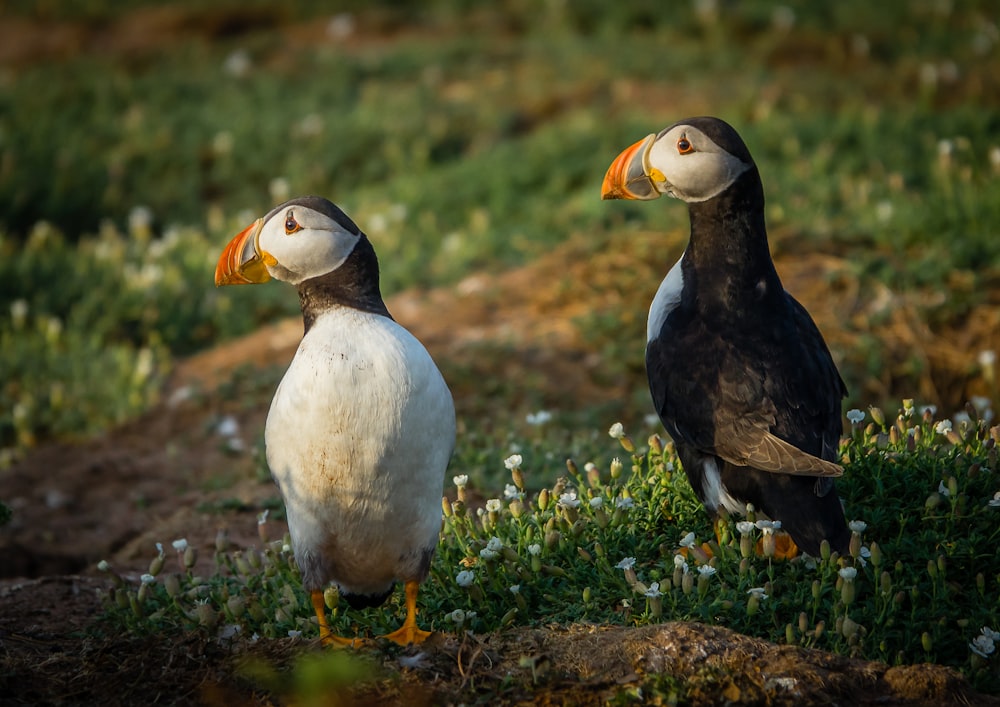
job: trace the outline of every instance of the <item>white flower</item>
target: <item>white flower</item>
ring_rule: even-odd
[[[231,437],[236,436],[239,432],[239,424],[235,417],[230,415],[221,419],[216,428],[216,432],[219,436],[226,437]]]
[[[541,552],[541,545],[537,543],[529,545],[527,549],[529,554],[533,556],[538,556]]]
[[[848,525],[850,530],[859,534],[864,532],[867,528],[867,523],[863,521],[859,520],[851,520]]]
[[[736,525],[737,530],[741,535],[745,536],[749,534],[753,530],[755,526],[753,522],[747,521],[739,521]]]
[[[446,614],[445,618],[459,625],[465,622],[466,617],[466,613],[461,609],[457,609],[447,614]]]
[[[530,413],[526,415],[526,423],[533,426],[539,426],[549,422],[552,418],[552,413],[546,410],[540,410],[534,413]]]
[[[457,475],[453,477],[453,482],[456,487],[461,488],[465,487],[468,482],[468,475],[463,474],[461,475]]]
[[[521,454],[512,454],[504,460],[504,465],[508,470],[512,470],[521,466],[523,461]]]
[[[683,555],[679,554],[675,554],[673,561],[676,568],[681,569],[686,573],[688,569],[688,565],[686,559]]]
[[[560,495],[558,505],[564,508],[576,508],[580,506],[580,502],[575,491],[568,491]]]
[[[679,545],[686,548],[690,549],[694,547],[695,543],[695,535],[693,532],[689,532],[683,537],[679,541]]]
[[[756,587],[748,590],[746,594],[756,596],[760,600],[768,599],[768,595],[763,587]]]
[[[985,635],[979,635],[968,645],[971,651],[984,658],[988,658],[995,650],[995,642],[989,637]]]
[[[519,584],[514,584],[509,587],[509,591],[513,594],[517,594],[520,593],[521,588]]]
[[[709,565],[702,565],[697,568],[700,574],[705,577],[709,577],[713,575],[717,572],[716,568]]]
[[[929,414],[932,418],[936,414],[937,408],[935,405],[925,405],[920,408],[921,415]]]
[[[757,528],[761,530],[765,536],[771,535],[775,530],[779,530],[781,527],[781,521],[758,520],[755,524]]]
[[[846,414],[847,419],[853,424],[857,424],[861,422],[865,419],[866,414],[862,411],[858,409],[850,409]]]
[[[941,420],[935,427],[935,431],[939,434],[946,434],[947,432],[952,430],[952,422],[949,420]]]
[[[636,557],[625,557],[614,567],[617,569],[623,569],[621,570],[631,569],[634,565],[636,561]]]
[[[518,489],[516,485],[512,484],[506,484],[504,491],[504,497],[509,500],[518,499],[523,498],[523,493]]]
[[[983,626],[981,630],[982,635],[986,637],[995,642],[1000,640],[1000,632],[992,630],[990,627]]]
[[[857,575],[857,569],[853,567],[844,567],[839,570],[840,577],[849,582],[854,580]]]
[[[630,509],[634,507],[634,502],[633,498],[629,497],[620,497],[616,499],[615,504],[616,508],[626,510]]]
[[[269,513],[269,509],[266,509],[259,514],[257,519],[258,525],[264,525],[267,521]]]
[[[188,548],[188,543],[186,539],[182,538],[174,541],[172,543],[173,548],[178,552],[183,552]]]
[[[460,587],[466,588],[470,586],[474,583],[475,577],[474,573],[469,570],[462,570],[456,575],[455,580]]]
[[[298,630],[291,629],[287,631],[288,638],[298,638],[302,636],[302,631]]]
[[[649,586],[644,594],[649,598],[656,598],[661,596],[661,592],[659,590],[659,582],[652,582]]]
[[[141,575],[140,579],[142,584],[147,585],[155,583],[155,577],[151,574],[146,573]]]
[[[109,571],[110,565],[106,560],[102,560],[98,562],[97,566],[100,571],[105,572]]]
[[[603,498],[599,496],[595,496],[589,500],[589,505],[595,509],[603,507]]]
[[[485,507],[487,512],[497,513],[501,511],[503,506],[502,502],[498,499],[493,498],[486,501]]]
[[[950,497],[950,492],[946,485],[945,485],[944,481],[940,481],[939,486],[937,490],[940,495],[944,497]]]
[[[615,439],[622,439],[625,435],[623,423],[617,422],[610,427],[608,432],[609,436]]]
[[[490,538],[488,542],[486,548],[494,552],[500,552],[503,548],[503,543],[499,538],[494,536]]]
[[[1000,490],[993,495],[995,496],[987,502],[988,507],[1000,508]]]
[[[488,561],[496,559],[498,557],[498,553],[492,550],[487,547],[480,550],[479,555],[481,559]]]

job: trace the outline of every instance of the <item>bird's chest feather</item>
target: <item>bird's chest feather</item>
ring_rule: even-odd
[[[299,500],[339,513],[354,505],[391,504],[392,499],[428,495],[428,473],[441,476],[454,439],[454,414],[450,394],[424,347],[389,318],[342,308],[319,317],[303,339],[275,395],[266,421],[265,438],[269,466],[289,506],[295,506]],[[430,482],[431,495],[440,495],[442,479]]]

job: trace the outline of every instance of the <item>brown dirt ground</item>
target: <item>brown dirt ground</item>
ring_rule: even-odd
[[[109,703],[296,704],[286,686],[249,680],[239,666],[253,655],[287,668],[296,655],[316,650],[312,643],[287,641],[230,649],[194,635],[178,642],[102,634],[97,590],[105,581],[93,567],[102,558],[133,579],[147,567],[155,543],[185,537],[201,547],[211,546],[218,528],[225,527],[236,545],[254,544],[258,509],[276,493],[252,455],[227,452],[213,428],[222,414],[235,416],[249,445],[260,436],[273,378],[253,389],[254,375],[289,361],[302,331],[300,321],[289,319],[181,362],[164,388],[164,402],[140,418],[91,441],[43,445],[0,476],[4,497],[16,513],[0,538],[0,704]],[[486,636],[439,636],[417,651],[400,654],[387,648],[364,654],[376,676],[356,691],[326,695],[342,704],[441,704],[495,700],[511,704],[600,704],[621,690],[636,689],[657,673],[687,677],[696,688],[692,703],[820,704],[1000,704],[1000,700],[974,693],[955,671],[932,665],[895,668],[763,642],[712,626],[672,623],[639,629],[603,626],[517,628]],[[663,269],[650,255],[666,243],[678,248],[683,235],[635,234],[597,244],[576,238],[530,266],[495,276],[474,275],[453,288],[404,292],[388,300],[395,317],[421,337],[452,383],[460,416],[466,425],[489,417],[491,385],[515,408],[502,381],[516,381],[533,392],[523,405],[566,409],[612,400],[624,414],[642,385],[641,359],[621,365],[594,351],[577,322],[606,312],[617,317],[624,341],[641,341],[646,307]],[[880,343],[890,352],[918,342],[942,379],[973,391],[981,382],[968,374],[968,354],[993,345],[999,307],[983,307],[961,332],[932,332],[918,323],[912,304],[887,292],[863,298],[852,285],[847,264],[829,256],[793,256],[777,261],[787,288],[801,297],[837,351],[848,351],[861,328],[850,324],[893,302]],[[601,374],[610,367],[621,375]]]

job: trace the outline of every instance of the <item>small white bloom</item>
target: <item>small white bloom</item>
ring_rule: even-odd
[[[265,510],[261,512],[258,516],[258,525],[264,525],[267,521],[269,514],[269,509],[265,509]]]
[[[636,558],[634,557],[625,557],[616,565],[616,569],[621,569],[623,570],[630,569],[635,566]]]
[[[757,528],[761,530],[765,536],[771,535],[776,530],[780,529],[781,525],[780,521],[758,520],[755,524]]]
[[[695,535],[693,532],[689,532],[684,536],[680,539],[679,544],[682,547],[688,548],[690,549],[694,547],[695,543]]]
[[[939,421],[935,427],[935,431],[939,434],[945,434],[952,430],[952,422],[946,419],[946,420]]]
[[[486,501],[485,507],[487,512],[496,513],[500,512],[503,507],[502,501],[494,498]]]
[[[1000,508],[1000,490],[993,495],[995,496],[987,502],[988,507]]]
[[[468,482],[468,475],[463,474],[461,475],[457,475],[453,477],[453,482],[456,487],[461,488],[465,487]]]
[[[154,544],[157,550],[158,556],[162,557],[164,556],[164,552],[162,543],[158,542]]]
[[[293,639],[300,638],[302,634],[301,630],[290,629],[287,633],[288,637]]]
[[[736,527],[739,533],[744,536],[748,535],[755,527],[754,523],[747,521],[740,521],[736,523]]]
[[[846,414],[847,419],[853,424],[857,424],[861,422],[865,419],[866,413],[858,409],[850,409]]]
[[[537,543],[532,543],[534,544],[529,545],[527,549],[529,554],[533,556],[538,556],[541,552],[541,545]]]
[[[575,491],[568,491],[560,495],[558,505],[564,508],[576,508],[580,506],[580,501]]]
[[[979,635],[968,645],[971,651],[984,658],[988,658],[995,650],[995,642],[990,638],[984,635]]]
[[[494,560],[498,557],[498,553],[492,550],[487,547],[480,550],[479,555],[481,559],[488,561]]]
[[[466,615],[464,611],[460,609],[457,609],[447,614],[446,614],[445,618],[459,625],[465,622]]]
[[[589,504],[592,508],[597,509],[603,507],[603,497],[599,496],[595,496],[589,500]]]
[[[633,498],[629,497],[620,497],[616,499],[615,504],[616,508],[626,510],[630,509],[634,507],[634,502]]]
[[[509,500],[518,499],[523,498],[523,493],[518,489],[516,485],[512,484],[506,484],[504,491],[504,497]]]
[[[174,541],[172,543],[173,548],[178,552],[183,552],[188,548],[188,543],[186,539],[182,538]]]
[[[460,587],[466,588],[470,586],[474,583],[475,577],[474,573],[469,570],[462,570],[456,575],[455,580]]]
[[[530,413],[526,415],[526,423],[533,426],[539,426],[549,422],[552,418],[552,413],[546,410],[540,410],[534,413]]]
[[[608,432],[609,436],[615,439],[622,439],[625,435],[623,423],[617,422],[610,427]]]
[[[986,637],[995,642],[1000,640],[1000,632],[992,630],[990,627],[983,626],[981,630],[982,635]]]
[[[950,497],[950,492],[946,485],[945,485],[944,481],[940,481],[939,486],[937,490],[940,495],[944,497]]]
[[[849,582],[854,580],[857,575],[857,569],[853,567],[844,567],[839,570],[840,577]]]
[[[233,437],[239,433],[239,424],[235,417],[231,415],[229,415],[220,420],[216,427],[216,432],[219,436],[226,437]]]
[[[520,593],[521,588],[519,584],[514,584],[509,587],[509,591],[513,594],[517,594]]]
[[[756,596],[760,600],[766,600],[769,596],[765,591],[764,587],[755,587],[747,590],[747,594]]]
[[[102,560],[98,562],[97,566],[100,571],[105,572],[109,571],[110,565],[106,560]]]
[[[853,532],[859,533],[863,533],[867,528],[867,523],[863,521],[859,520],[853,520],[849,522],[849,529]]]
[[[712,576],[717,572],[716,568],[709,565],[702,565],[698,567],[699,573],[703,576],[708,577]]]
[[[499,538],[494,536],[495,537],[491,537],[487,544],[487,548],[495,552],[500,552],[503,548],[503,543]]]
[[[675,554],[673,561],[676,568],[684,570],[686,573],[688,569],[688,564],[685,557],[680,554]]]
[[[508,470],[512,470],[521,466],[523,461],[521,454],[512,454],[504,460],[504,465]]]
[[[146,573],[141,575],[140,579],[142,584],[147,585],[155,583],[155,577],[151,574]]]
[[[662,596],[659,590],[659,582],[654,582],[650,584],[645,593],[645,596],[649,598],[656,598]]]

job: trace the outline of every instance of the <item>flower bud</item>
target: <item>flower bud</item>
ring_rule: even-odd
[[[891,593],[892,589],[892,582],[890,574],[886,571],[883,571],[880,576],[880,590],[883,595],[887,596]]]
[[[843,581],[841,588],[841,598],[844,604],[849,606],[854,601],[856,589],[854,581]]]
[[[829,541],[823,538],[820,545],[820,555],[821,559],[825,562],[829,562],[831,555],[831,547]]]
[[[447,497],[442,497],[442,513],[445,518],[451,517],[453,513],[451,503]]]
[[[740,540],[740,553],[742,558],[748,558],[752,556],[754,548],[754,544],[752,538],[748,535],[741,535]]]
[[[823,634],[825,630],[825,621],[821,620],[817,622],[817,623],[814,629],[814,637],[818,640]]]
[[[197,552],[194,546],[189,545],[184,551],[183,559],[184,567],[190,570],[195,565],[197,558]]]
[[[229,598],[227,602],[227,608],[234,618],[238,619],[243,617],[246,612],[246,604],[244,599],[237,595]]]
[[[612,461],[610,465],[610,475],[612,479],[620,479],[623,469],[623,465],[621,461],[617,456]]]
[[[566,572],[560,567],[549,565],[542,565],[541,569],[542,573],[548,576],[562,577],[566,577]]]
[[[885,423],[885,419],[883,411],[879,408],[874,406],[869,407],[869,412],[873,420],[880,428],[884,428]]]
[[[691,571],[683,574],[682,578],[681,585],[682,590],[685,595],[690,595],[694,588],[694,577]]]
[[[592,589],[588,586],[583,589],[582,594],[582,599],[585,604],[590,604],[592,597]]]
[[[811,592],[813,599],[818,601],[821,595],[822,591],[822,586],[820,580],[813,580],[811,587]]]
[[[550,494],[548,488],[543,488],[539,493],[537,503],[540,511],[544,511],[548,508],[550,500]]]
[[[545,533],[544,542],[545,547],[550,550],[557,548],[561,539],[561,533],[557,530],[550,530]]]
[[[748,599],[747,606],[747,614],[751,616],[755,615],[759,609],[760,600],[757,594],[751,594]]]
[[[921,636],[921,644],[925,652],[930,652],[933,647],[933,642],[931,637],[928,632],[923,632]]]
[[[791,623],[787,623],[785,630],[785,638],[786,644],[791,645],[795,643],[795,634],[794,629]]]
[[[578,554],[583,561],[589,563],[593,563],[593,558],[590,552],[588,552],[585,548],[581,547],[577,547]]]
[[[167,593],[171,598],[176,598],[180,593],[181,589],[179,576],[175,573],[169,573],[164,579],[164,586]]]
[[[651,452],[657,455],[662,455],[663,451],[663,443],[659,435],[654,433],[648,438],[647,442]]]
[[[985,592],[985,578],[982,572],[978,572],[975,579],[977,590],[980,596],[984,596]]]
[[[624,570],[624,576],[625,580],[629,587],[635,589],[638,583],[637,576],[634,570],[630,566]]]
[[[852,532],[851,538],[849,542],[849,553],[855,560],[859,558],[861,553],[862,541],[861,535],[856,532]]]
[[[800,634],[805,634],[808,629],[808,618],[806,612],[800,612],[798,619],[798,629]]]
[[[218,528],[215,540],[215,548],[217,553],[225,553],[230,547],[230,543],[227,529],[223,528]]]
[[[162,571],[164,564],[164,556],[161,554],[153,558],[153,559],[150,563],[148,573],[153,576],[157,576]]]
[[[133,613],[138,619],[145,619],[145,613],[136,594],[129,592],[127,597],[128,603]]]
[[[845,616],[841,627],[841,634],[846,638],[850,639],[858,633],[859,626],[855,621],[848,616]]]
[[[524,482],[523,473],[520,467],[514,467],[511,471],[513,481],[518,490],[524,492]]]
[[[883,554],[880,547],[877,542],[872,542],[870,548],[870,560],[874,568],[878,570],[882,564],[883,560]]]

